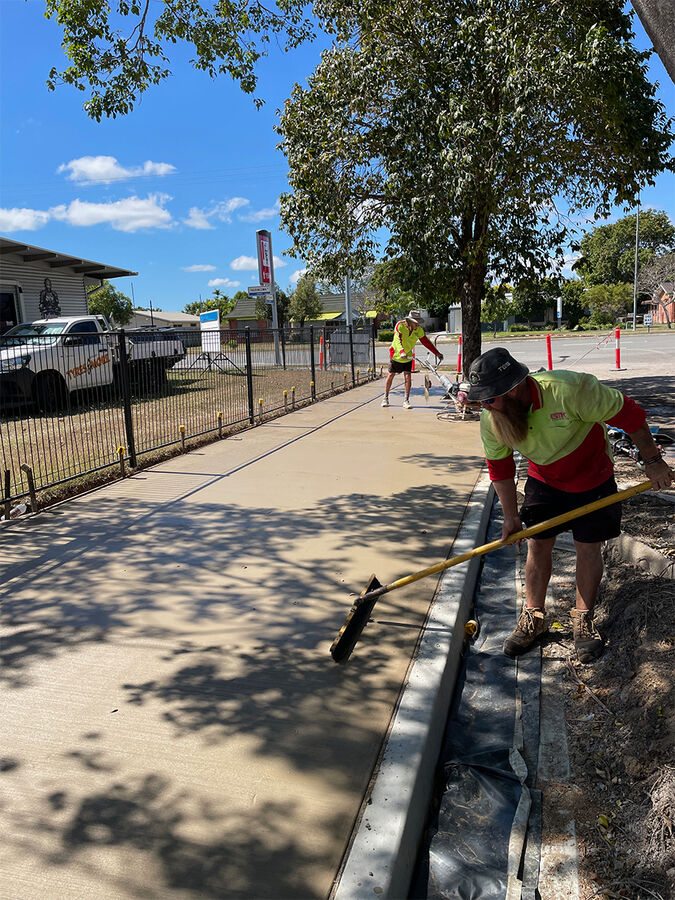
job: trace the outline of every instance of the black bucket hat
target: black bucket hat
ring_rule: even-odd
[[[474,360],[470,367],[468,399],[472,401],[480,401],[503,395],[524,380],[529,372],[528,368],[514,359],[505,348],[498,347],[489,350],[482,354]]]

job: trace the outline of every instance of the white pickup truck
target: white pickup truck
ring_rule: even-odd
[[[54,318],[18,324],[0,336],[0,406],[19,406],[34,402],[41,410],[50,411],[60,408],[76,392],[120,383],[119,333],[113,332],[104,316],[88,315],[84,316]],[[144,388],[155,388],[166,378],[166,371],[185,356],[184,344],[172,334],[147,330],[129,332],[126,336],[125,345],[128,364],[129,381]]]

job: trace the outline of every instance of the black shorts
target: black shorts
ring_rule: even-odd
[[[412,368],[412,360],[405,362],[400,362],[392,359],[390,361],[388,371],[391,373],[396,373],[411,372]]]
[[[528,477],[525,486],[525,498],[520,513],[521,518],[526,528],[617,492],[617,485],[613,477],[594,489],[578,493],[571,493],[552,488],[536,478]],[[621,515],[621,502],[612,505],[595,511],[535,535],[533,539],[547,539],[571,529],[574,540],[584,544],[609,540],[620,535]]]

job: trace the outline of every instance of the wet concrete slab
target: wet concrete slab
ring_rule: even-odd
[[[0,531],[3,667],[0,825],[5,838],[0,853],[0,897],[62,897],[326,897],[330,891],[406,675],[437,580],[428,578],[381,598],[348,666],[335,666],[327,649],[371,571],[386,583],[447,557],[482,461],[477,424],[439,421],[441,389],[433,388],[428,406],[420,388],[413,395],[414,409],[403,410],[396,390],[389,409],[380,408],[381,380],[165,463],[37,515],[12,522]]]

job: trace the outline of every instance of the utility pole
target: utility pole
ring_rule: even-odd
[[[345,279],[345,315],[347,327],[351,326],[353,321],[352,316],[352,308],[351,287],[350,274],[348,269]]]
[[[639,236],[639,225],[640,201],[638,197],[636,216],[635,250],[634,273],[633,309],[633,331],[636,331],[637,299],[638,260]]]
[[[154,327],[153,308],[152,304],[152,300],[150,298],[149,302],[149,306],[151,322],[151,327]]]

